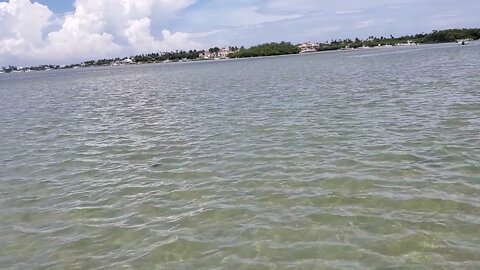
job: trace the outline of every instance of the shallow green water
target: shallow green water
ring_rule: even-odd
[[[90,69],[6,75],[0,77],[0,269],[398,269],[480,269],[480,45],[472,44],[468,46],[445,45],[395,49],[385,49],[209,63],[191,63]]]

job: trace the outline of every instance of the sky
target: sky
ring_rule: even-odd
[[[127,56],[144,53],[178,50],[205,49],[215,46],[249,46],[270,41],[290,41],[296,43],[305,41],[320,42],[340,38],[347,38],[412,34],[441,29],[464,27],[480,27],[480,0],[474,0],[305,0],[0,0],[0,66],[17,65],[59,64],[78,63],[88,60]]]

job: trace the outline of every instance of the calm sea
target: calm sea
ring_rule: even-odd
[[[384,269],[480,269],[480,43],[473,43],[467,46],[441,45],[326,53],[296,56],[209,62],[147,65],[9,74],[0,74],[0,269]]]

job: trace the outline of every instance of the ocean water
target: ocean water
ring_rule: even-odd
[[[145,65],[12,74],[0,74],[0,269],[480,269],[480,44],[473,43],[467,46],[441,45],[326,53],[321,54],[210,62]]]

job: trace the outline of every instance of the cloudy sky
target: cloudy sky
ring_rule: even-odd
[[[74,63],[92,59],[130,55],[140,53],[182,49],[202,49],[214,46],[243,45],[247,46],[268,41],[322,41],[338,38],[410,34],[454,27],[480,27],[480,0],[323,0],[6,0],[0,0],[0,66],[13,65],[55,64]]]

